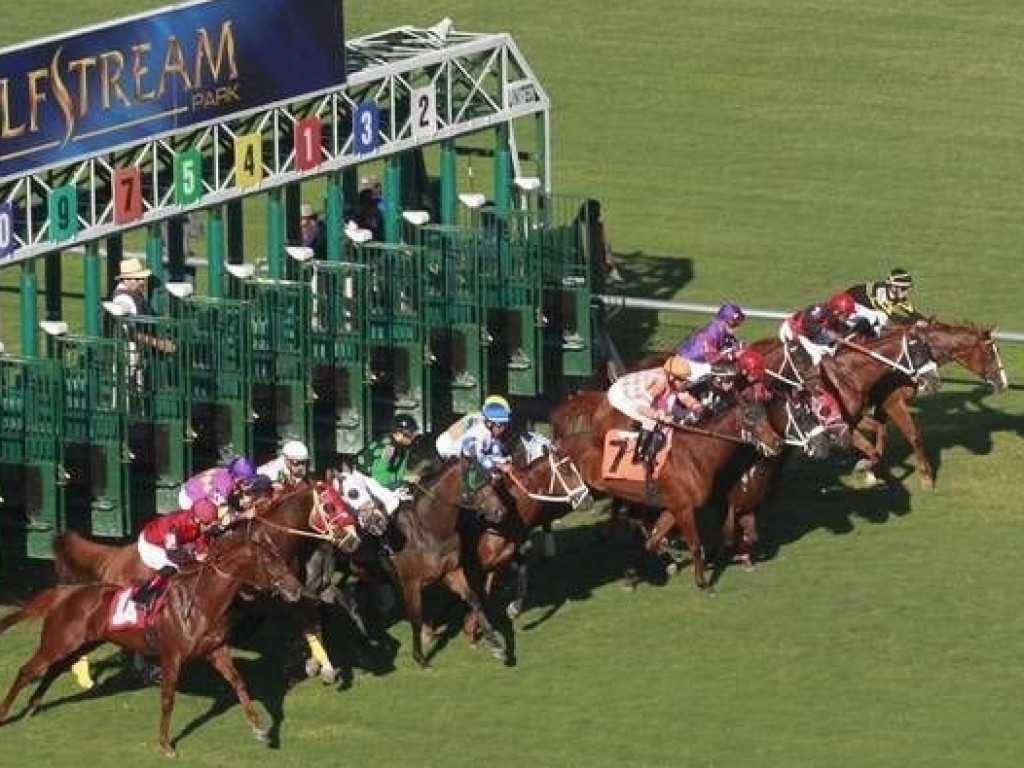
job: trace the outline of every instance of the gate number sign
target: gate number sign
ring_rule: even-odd
[[[14,216],[14,204],[8,201],[0,204],[0,261],[6,259],[14,250],[13,222]]]
[[[113,180],[114,190],[113,196],[114,216],[114,224],[125,224],[140,219],[142,215],[141,171],[139,167],[133,167],[116,169]]]
[[[240,188],[252,187],[258,185],[262,179],[263,172],[261,138],[259,133],[237,135],[234,142],[235,154],[235,172],[236,186]]]
[[[316,116],[300,120],[296,123],[294,135],[295,147],[295,161],[296,169],[300,171],[310,170],[319,165],[321,153],[321,144],[322,134],[321,121]]]
[[[198,200],[202,195],[202,155],[199,149],[191,149],[176,155],[174,163],[174,178],[175,202],[180,205],[190,204]]]
[[[77,188],[71,185],[52,188],[48,200],[48,221],[51,241],[59,241],[73,239],[78,231],[77,198]]]
[[[355,152],[361,154],[368,154],[376,150],[378,146],[380,123],[380,115],[376,102],[364,102],[359,104],[353,115],[353,144]]]

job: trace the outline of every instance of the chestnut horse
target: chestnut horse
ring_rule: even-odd
[[[701,427],[675,427],[664,468],[659,477],[652,480],[662,512],[647,538],[646,547],[649,552],[657,551],[672,527],[677,525],[693,557],[695,583],[699,589],[706,589],[705,563],[696,521],[696,511],[708,501],[716,476],[740,445],[750,443],[767,456],[777,454],[782,446],[782,438],[771,428],[764,404],[744,397],[739,402],[708,418]],[[630,419],[610,405],[605,392],[584,392],[571,396],[555,408],[550,415],[556,441],[576,463],[589,487],[635,505],[648,505],[647,482],[604,478],[602,468],[605,436],[608,430],[630,428]]]
[[[909,410],[909,403],[916,396],[918,388],[914,381],[902,374],[894,372],[876,383],[870,394],[870,404],[874,405],[874,413],[862,419],[856,429],[874,434],[870,449],[862,449],[865,459],[858,465],[869,472],[880,462],[885,446],[887,423],[890,418],[912,447],[923,487],[930,490],[934,485],[934,473],[925,453]],[[944,366],[952,362],[957,362],[981,379],[996,392],[1005,392],[1009,382],[990,326],[982,326],[970,323],[948,324],[933,319],[916,327],[916,333],[928,346],[937,365]]]
[[[118,585],[148,580],[154,573],[140,561],[136,543],[113,546],[91,541],[69,530],[57,535],[53,542],[56,572],[61,583],[84,583],[99,582]],[[305,566],[311,555],[311,541],[323,541],[328,538],[311,530],[310,520],[316,499],[310,485],[303,484],[288,490],[258,508],[259,518],[265,521],[268,533],[284,558],[312,592],[320,594],[327,586],[324,575]],[[317,606],[304,599],[299,606],[304,637],[313,654],[307,665],[307,675],[319,674],[324,683],[334,682],[338,674],[324,649],[322,639],[322,624]],[[83,682],[88,680],[88,657],[83,655],[75,671]],[[342,602],[359,628],[361,623],[353,606]]]
[[[515,619],[522,611],[528,585],[528,568],[520,556],[520,549],[534,529],[562,511],[588,508],[593,502],[590,490],[573,460],[558,445],[539,433],[526,433],[516,442],[518,447],[512,451],[513,464],[505,486],[514,512],[499,524],[483,527],[470,543],[476,555],[475,565],[484,576],[483,595],[485,600],[491,593],[495,576],[508,563],[515,561],[518,565],[516,597],[505,609],[509,619]],[[472,637],[476,634],[471,625],[466,632]]]
[[[423,635],[424,631],[422,590],[430,583],[441,581],[468,605],[479,622],[484,636],[496,658],[506,660],[507,646],[503,637],[495,631],[486,614],[482,601],[470,584],[462,565],[463,542],[459,531],[463,505],[464,458],[442,466],[435,476],[423,484],[416,486],[416,497],[412,503],[402,505],[396,512],[389,531],[389,538],[394,542],[391,560],[412,630],[412,655],[418,665],[425,668],[428,663],[423,650]],[[505,517],[506,506],[491,482],[486,480],[471,491],[471,506],[489,522],[496,523]]]
[[[47,689],[73,659],[107,641],[132,651],[159,656],[161,675],[161,710],[158,732],[158,745],[166,757],[176,755],[168,734],[178,678],[183,664],[204,656],[234,690],[257,739],[266,740],[268,736],[242,679],[232,660],[228,645],[228,611],[238,591],[246,586],[262,590],[272,589],[292,603],[299,599],[302,587],[261,527],[247,535],[242,532],[226,535],[214,542],[205,561],[174,576],[169,583],[164,604],[152,619],[152,627],[112,626],[112,615],[134,613],[134,606],[123,586],[98,584],[52,587],[43,591],[22,608],[0,619],[0,633],[26,619],[43,618],[40,644],[31,658],[23,665],[0,707],[0,723],[5,719],[19,692],[32,681],[42,678],[27,707],[26,715],[35,714]]]

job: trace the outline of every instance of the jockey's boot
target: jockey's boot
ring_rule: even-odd
[[[173,566],[169,565],[162,568],[141,588],[137,591],[133,597],[133,602],[148,611],[152,608],[153,604],[158,596],[162,594],[167,585],[170,578],[177,573],[177,569]]]
[[[637,436],[632,459],[633,463],[646,463],[648,451],[653,432],[645,429],[642,426],[638,428]]]
[[[475,492],[480,483],[481,473],[478,464],[474,461],[464,460],[462,472],[462,480],[461,503],[464,507],[472,507]]]

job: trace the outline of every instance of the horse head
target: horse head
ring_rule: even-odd
[[[759,400],[752,398],[743,397],[738,400],[737,405],[740,417],[740,439],[744,442],[752,444],[759,453],[767,457],[772,457],[780,454],[784,441],[772,427],[764,403]]]
[[[302,597],[303,585],[292,572],[265,526],[254,521],[249,527],[225,535],[216,541],[206,562],[218,572],[259,590],[272,590],[289,602],[296,602]]]
[[[584,482],[579,469],[571,457],[549,438],[539,432],[526,432],[516,442],[516,446],[512,453],[514,468],[510,480],[527,496],[535,501],[545,503],[568,503],[572,509],[588,509],[594,504],[589,488]],[[523,474],[523,482],[518,478]]]
[[[914,332],[929,348],[932,356],[939,366],[955,361],[983,380],[996,392],[1005,392],[1010,385],[993,334],[993,327],[977,325],[972,323],[948,324],[933,319],[914,328]]]
[[[822,459],[828,456],[831,442],[827,428],[828,422],[821,418],[810,393],[805,390],[790,389],[784,393],[776,394],[769,406],[771,417],[773,409],[782,409],[785,421],[781,429],[778,422],[773,422],[773,428],[782,436],[785,443],[798,448],[812,459]]]

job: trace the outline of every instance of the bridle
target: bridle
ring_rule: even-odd
[[[527,489],[516,470],[510,471],[507,475],[515,486],[526,496],[532,500],[544,503],[568,503],[574,510],[579,508],[590,495],[590,489],[584,482],[578,468],[569,455],[556,460],[553,452],[549,447],[545,454],[550,469],[548,489],[546,494],[536,493]],[[569,468],[565,473],[562,469],[567,463]],[[561,495],[555,494],[556,490],[561,490]],[[570,479],[565,479],[568,474]],[[570,486],[570,481],[575,484]]]

